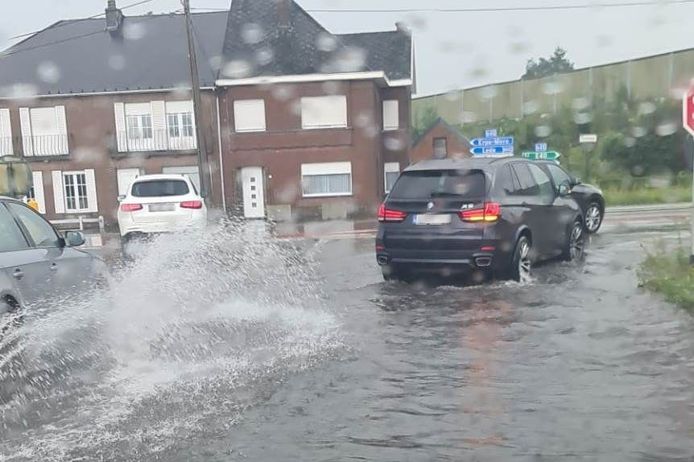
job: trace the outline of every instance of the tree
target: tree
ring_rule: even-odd
[[[439,116],[435,107],[433,106],[426,106],[424,109],[416,112],[413,130],[413,139],[417,139],[427,130],[438,120]]]
[[[522,78],[523,79],[536,79],[553,75],[558,74],[566,73],[574,69],[574,64],[566,58],[567,52],[559,46],[549,58],[550,59],[541,58],[537,61],[530,59],[526,66],[526,71]]]

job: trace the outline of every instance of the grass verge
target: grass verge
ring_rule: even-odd
[[[694,312],[694,267],[690,266],[688,252],[682,247],[677,248],[674,252],[666,250],[664,245],[659,245],[655,251],[648,252],[647,257],[642,263],[638,271],[638,277],[642,286],[652,291],[660,293],[670,302],[678,305],[685,309]]]
[[[690,202],[692,199],[691,188],[682,186],[673,186],[665,188],[652,188],[650,187],[638,189],[616,189],[608,188],[602,190],[609,207],[610,206],[643,205],[670,203]]]

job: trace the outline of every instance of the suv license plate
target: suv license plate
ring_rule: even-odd
[[[424,214],[422,215],[414,215],[414,224],[419,225],[442,225],[451,223],[451,214]]]
[[[149,207],[149,211],[152,212],[165,212],[174,211],[175,209],[175,205],[170,203],[166,203],[168,204],[150,204]]]

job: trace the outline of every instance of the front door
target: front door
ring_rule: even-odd
[[[243,196],[244,217],[248,218],[265,218],[264,182],[263,171],[261,167],[246,167],[241,169]]]

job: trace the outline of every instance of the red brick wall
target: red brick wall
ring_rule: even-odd
[[[434,139],[439,138],[446,138],[447,142],[448,158],[463,157],[470,157],[470,147],[468,143],[463,142],[458,135],[452,132],[445,124],[439,123],[424,136],[412,149],[410,153],[410,159],[411,163],[415,163],[424,160],[433,158],[434,148]]]
[[[271,205],[291,205],[296,209],[317,207],[326,202],[346,203],[354,210],[373,211],[383,198],[383,161],[398,161],[406,165],[409,142],[409,89],[381,89],[374,81],[350,81],[346,82],[287,84],[288,85],[230,87],[224,90],[220,97],[223,131],[223,151],[227,204],[240,204],[242,200],[239,193],[239,169],[248,166],[258,166],[264,168],[266,189],[266,204]],[[301,163],[337,162],[348,161],[352,164],[352,197],[318,198],[303,198],[301,191]],[[328,94],[347,95],[347,128],[311,130],[301,130],[300,99],[305,96],[321,96]],[[234,133],[233,101],[237,99],[261,99],[265,99],[266,131],[259,133]],[[393,132],[382,132],[382,101],[384,99],[401,99],[400,109],[401,129]]]
[[[93,216],[103,215],[108,225],[116,223],[117,197],[117,179],[116,172],[117,168],[140,167],[147,173],[161,173],[163,166],[187,166],[198,165],[195,153],[189,151],[175,152],[116,153],[114,102],[135,102],[191,100],[189,92],[154,92],[144,93],[44,98],[21,101],[0,100],[0,108],[10,108],[15,153],[22,153],[19,107],[40,107],[65,106],[68,138],[69,155],[59,159],[46,157],[35,159],[28,157],[32,170],[43,172],[45,205],[47,219],[69,218],[69,214],[55,214],[51,171],[58,170],[67,171],[72,170],[95,169],[95,174],[99,212]],[[202,126],[212,172],[212,204],[221,204],[221,192],[218,162],[218,146],[215,95],[209,91],[203,93]]]

